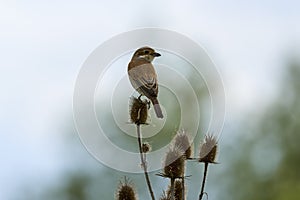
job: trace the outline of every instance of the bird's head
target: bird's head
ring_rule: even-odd
[[[150,62],[152,62],[155,57],[157,57],[162,56],[159,53],[155,52],[155,50],[149,47],[142,47],[135,51],[135,52],[132,58],[133,59],[141,58],[146,60]]]

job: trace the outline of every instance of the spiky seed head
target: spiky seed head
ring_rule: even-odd
[[[180,130],[182,131],[178,131],[176,136],[175,138],[175,142],[174,146],[176,146],[176,148],[179,148],[183,150],[184,152],[185,159],[186,158],[191,158],[192,154],[192,145],[190,141],[190,139],[188,133],[184,130]]]
[[[163,193],[159,200],[170,200],[170,198],[166,193],[164,190]]]
[[[149,143],[145,142],[142,144],[142,151],[143,153],[147,153],[147,152],[151,151],[151,145]]]
[[[211,163],[215,163],[216,156],[217,152],[217,140],[214,136],[210,135],[206,135],[203,143],[201,144],[200,149],[200,155],[199,162]]]
[[[121,181],[116,192],[115,197],[116,200],[136,200],[138,199],[136,193],[136,192],[132,183],[125,177],[124,180],[124,182]]]
[[[184,174],[185,161],[184,152],[179,149],[174,147],[168,151],[165,158],[164,167],[164,171],[163,175],[166,177],[171,178],[182,178]]]
[[[175,189],[174,194],[175,200],[183,200],[183,196],[182,191],[183,193],[182,181],[179,179],[175,181]],[[171,187],[169,184],[169,187],[167,191],[167,196],[170,200],[171,198]]]
[[[149,101],[145,100],[144,101],[135,97],[131,97],[130,102],[130,110],[129,108],[130,114],[130,121],[138,125],[142,124],[146,124],[148,116],[148,102]]]

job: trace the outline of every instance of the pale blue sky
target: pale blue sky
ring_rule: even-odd
[[[137,28],[148,27],[159,27],[173,30],[186,35],[205,47],[208,53],[215,62],[224,79],[227,98],[227,115],[229,119],[239,118],[241,111],[250,111],[254,105],[267,103],[276,93],[276,81],[281,67],[285,65],[284,56],[300,46],[300,1],[290,1],[187,1],[183,5],[182,1],[128,1],[120,3],[120,1],[53,1],[49,2],[35,1],[24,1],[24,2],[0,0],[0,78],[1,82],[0,115],[1,124],[0,157],[2,161],[0,168],[0,199],[8,199],[18,187],[29,179],[37,180],[43,174],[49,174],[50,179],[60,173],[62,168],[68,168],[65,164],[64,155],[59,154],[64,147],[61,137],[64,131],[63,122],[72,110],[72,93],[77,74],[82,64],[89,54],[99,45],[114,35]],[[261,95],[259,99],[255,97]]]

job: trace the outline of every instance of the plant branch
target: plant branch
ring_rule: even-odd
[[[182,200],[185,200],[185,178],[183,175],[182,179],[182,183],[181,181],[182,187]]]
[[[146,158],[147,157],[143,156],[142,145],[142,140],[141,135],[140,126],[141,125],[137,124],[137,131],[138,141],[140,156],[142,164],[142,168],[143,168],[146,181],[148,187],[152,200],[155,200],[154,194],[152,189],[151,184],[147,170]]]
[[[171,183],[170,190],[171,200],[175,200],[175,178],[172,178],[170,179]]]
[[[206,162],[205,161],[204,174],[202,182],[201,191],[199,196],[199,200],[202,200],[203,195],[205,194],[204,189],[206,179],[208,168],[208,164],[210,163]]]

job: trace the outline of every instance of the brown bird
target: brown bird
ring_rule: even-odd
[[[159,118],[163,118],[162,110],[161,109],[158,100],[157,101],[158,91],[157,76],[154,68],[151,62],[152,62],[155,57],[157,57],[161,56],[159,53],[155,52],[155,50],[149,47],[143,47],[135,51],[129,64],[128,65],[128,73],[129,79],[134,89],[140,93],[140,97],[139,98],[143,95],[147,97],[152,103],[153,104],[156,115]]]

